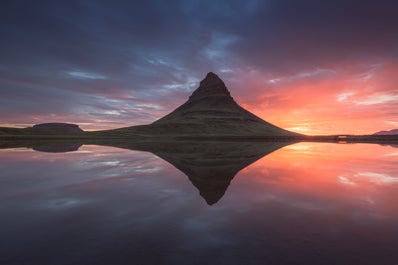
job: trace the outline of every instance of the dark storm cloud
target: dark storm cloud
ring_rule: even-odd
[[[395,28],[398,24],[398,17],[394,15],[398,5],[395,1],[274,1],[258,11],[254,19],[250,21],[240,29],[240,34],[245,41],[236,51],[246,60],[275,69],[275,67],[282,66],[288,69],[306,66],[330,66],[331,62],[335,64],[346,63],[350,60],[361,60],[366,61],[382,57],[396,55],[398,48],[398,37]]]
[[[112,108],[116,111],[123,105],[134,106],[139,98],[148,105],[159,105],[166,113],[188,96],[201,78],[209,71],[220,72],[232,87],[236,86],[236,69],[265,71],[279,75],[297,74],[297,69],[327,68],[354,60],[364,62],[396,57],[398,49],[397,19],[396,12],[398,5],[393,1],[183,1],[2,1],[0,10],[0,32],[2,39],[0,46],[0,111],[21,113],[46,112],[66,111],[72,113],[85,109],[85,105],[98,110],[101,116],[103,108]],[[148,121],[159,114],[152,114],[148,111]],[[88,101],[95,97],[94,105]]]

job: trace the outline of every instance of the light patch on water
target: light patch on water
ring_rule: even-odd
[[[46,201],[44,207],[56,210],[60,210],[70,208],[79,206],[82,204],[89,202],[89,200],[82,200],[74,198],[56,198],[58,199]]]
[[[370,197],[366,197],[365,199],[364,197],[364,201],[369,205],[375,205],[375,201],[371,198]]]
[[[147,173],[151,173],[160,171],[164,168],[160,166],[150,167],[152,168],[137,166],[139,167],[135,167],[134,170],[136,172]]]
[[[344,176],[339,176],[338,178],[340,183],[348,185],[355,185],[357,184],[348,178]]]
[[[384,155],[388,157],[393,156],[398,156],[398,150],[397,152],[394,152],[390,153]]]
[[[377,184],[391,184],[398,183],[398,177],[391,176],[387,174],[376,173],[372,172],[364,172],[362,173],[358,173],[354,176],[357,177],[362,178],[366,178],[371,182]]]
[[[103,162],[97,162],[97,164],[107,166],[118,166],[120,163],[120,161],[105,161]]]

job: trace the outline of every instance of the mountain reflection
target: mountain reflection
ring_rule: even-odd
[[[210,143],[196,143],[187,143],[171,144],[169,148],[163,149],[165,145],[161,145],[162,149],[150,151],[167,162],[168,162],[188,176],[193,185],[199,190],[200,194],[210,206],[221,199],[235,175],[244,168],[248,166],[259,159],[288,144],[287,142],[245,143],[238,142]]]
[[[70,145],[66,145],[40,146],[33,146],[32,149],[36,151],[42,152],[57,153],[69,152],[78,151],[82,144],[68,144]]]
[[[9,142],[0,144],[0,148],[18,148],[23,147],[30,148],[36,151],[45,152],[52,152],[56,153],[77,151],[84,144],[91,144],[116,147],[130,150],[150,152],[171,164],[186,175],[194,186],[198,189],[200,194],[210,206],[217,203],[224,195],[230,183],[237,173],[259,159],[287,145],[291,144],[291,142],[222,142],[198,141],[194,142],[188,141],[153,141],[131,142],[119,140],[120,141],[101,141],[78,143],[71,141],[47,141],[21,141]]]

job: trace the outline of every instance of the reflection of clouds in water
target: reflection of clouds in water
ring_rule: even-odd
[[[99,176],[108,176],[106,177],[118,176],[122,174],[147,173],[153,173],[161,171],[165,168],[162,165],[164,162],[153,154],[146,152],[127,150],[109,147],[91,146],[87,147],[83,146],[92,150],[87,152],[93,152],[93,156],[87,156],[73,164],[75,170],[95,172]]]
[[[17,247],[5,253],[15,256],[22,252],[27,257],[47,256],[63,254],[65,249],[74,251],[70,263],[75,264],[87,257],[87,246],[98,255],[103,254],[115,258],[119,252],[121,257],[137,261],[137,253],[153,257],[155,253],[170,264],[189,264],[193,260],[199,264],[213,263],[244,264],[247,259],[258,258],[256,264],[264,264],[264,253],[283,261],[287,256],[296,259],[311,257],[305,261],[298,260],[287,260],[278,264],[323,264],[320,260],[329,257],[348,256],[355,261],[359,252],[370,256],[375,253],[388,254],[386,245],[396,249],[397,244],[396,185],[378,185],[368,180],[394,176],[394,159],[380,155],[377,146],[366,152],[356,146],[340,146],[329,144],[305,144],[301,150],[285,148],[275,152],[244,169],[233,179],[228,191],[222,199],[212,206],[206,204],[186,176],[171,165],[149,153],[125,150],[108,147],[83,147],[84,153],[70,153],[66,156],[40,153],[41,159],[28,162],[33,152],[28,151],[22,161],[15,161],[13,168],[1,159],[0,165],[9,176],[10,180],[0,187],[12,193],[0,206],[2,217],[0,223],[15,228],[1,235],[6,243],[25,242],[27,237],[37,242],[44,238],[43,245],[33,245],[25,252]],[[314,263],[312,253],[323,253]],[[23,187],[14,184],[26,181]],[[54,157],[53,162],[49,163],[47,157]],[[197,166],[203,170],[197,172],[202,173],[206,166]],[[349,159],[359,153],[355,160]],[[357,185],[343,185],[351,182]]]
[[[303,143],[297,143],[299,144],[295,144],[284,147],[284,149],[292,150],[303,151],[308,151],[312,149],[313,147],[314,146]]]
[[[118,166],[120,163],[120,161],[105,161],[103,162],[98,162],[98,165],[109,166]]]
[[[298,211],[301,209],[306,210],[318,212],[326,212],[331,211],[335,209],[335,205],[326,203],[320,199],[320,201],[307,199],[303,198],[301,200],[296,197],[285,194],[279,194],[276,193],[272,194],[263,194],[256,199],[261,199],[262,203],[272,204],[285,205],[294,208]]]
[[[338,179],[340,183],[350,185],[359,185],[358,181],[366,181],[374,184],[385,185],[398,183],[398,175],[397,177],[391,176],[387,174],[384,174],[372,172],[359,172],[361,173],[356,173],[351,176],[339,176]]]
[[[68,208],[79,207],[83,204],[89,203],[91,201],[89,200],[84,200],[77,198],[58,198],[51,200],[47,200],[43,201],[42,206],[45,208],[47,208],[55,210],[62,210]]]
[[[146,167],[138,167],[134,170],[137,172],[149,173],[153,173],[161,171],[164,168],[160,166],[156,166],[158,167],[144,168]]]
[[[352,181],[348,178],[344,176],[339,176],[338,178],[340,183],[350,185],[356,185],[356,183]]]
[[[54,189],[74,185],[80,185],[84,183],[106,178],[125,179],[132,179],[157,173],[160,174],[167,169],[166,163],[162,160],[151,153],[128,150],[110,147],[94,146],[82,146],[79,151],[64,153],[49,153],[37,152],[30,149],[21,148],[0,150],[0,169],[2,172],[2,184],[0,187],[0,194],[3,196],[9,196],[16,192],[47,192]]]
[[[372,206],[375,205],[375,201],[371,198],[370,197],[366,197],[362,200],[368,204]]]
[[[391,202],[396,200],[396,190],[393,185],[398,184],[398,170],[393,157],[385,155],[391,151],[390,147],[367,144],[360,144],[340,145],[332,143],[299,143],[287,146],[263,158],[246,168],[235,178],[228,194],[241,193],[238,198],[246,200],[243,204],[252,204],[260,201],[267,204],[273,202],[294,208],[310,210],[316,212],[325,209],[332,214],[347,216],[352,212],[361,213],[371,219],[375,216],[396,216],[397,206]]]
[[[394,152],[386,154],[385,156],[398,156],[398,151],[396,152]]]
[[[372,172],[362,172],[364,173],[359,173],[354,176],[360,178],[365,178],[369,180],[371,182],[377,184],[389,184],[398,183],[398,176],[394,177],[387,174],[383,174]]]

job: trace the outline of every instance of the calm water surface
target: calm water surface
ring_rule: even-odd
[[[49,264],[53,265],[64,264],[78,265],[97,264],[323,264],[354,264],[397,265],[398,259],[398,147],[372,144],[299,143],[286,146],[261,158],[242,153],[241,157],[230,160],[220,151],[196,161],[193,157],[136,151],[111,147],[83,145],[77,151],[62,153],[40,152],[25,148],[0,149],[0,265]]]

